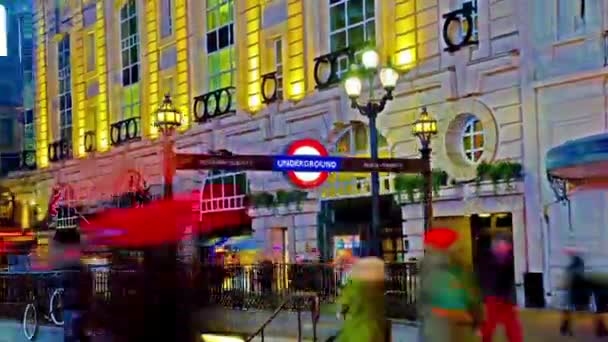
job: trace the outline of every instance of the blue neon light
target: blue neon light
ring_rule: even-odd
[[[333,157],[305,156],[280,156],[273,159],[273,167],[275,171],[285,171],[308,172],[334,172],[341,169],[341,158]]]

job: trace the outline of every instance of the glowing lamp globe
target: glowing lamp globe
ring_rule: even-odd
[[[156,112],[156,117],[155,126],[159,128],[163,132],[170,132],[181,125],[182,117],[182,113],[177,109],[173,105],[170,95],[166,94],[164,99],[161,105]]]

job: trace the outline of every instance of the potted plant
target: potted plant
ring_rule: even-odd
[[[419,192],[423,185],[423,178],[419,175],[398,175],[395,179],[395,188],[398,194],[399,198],[401,198],[401,194],[405,193],[407,197],[409,202],[415,202],[415,194],[418,189]]]
[[[308,195],[309,194],[305,191],[299,190],[293,190],[289,192],[289,195],[290,203],[295,203],[296,205],[296,210],[299,210],[298,211],[302,209],[301,204],[307,199]]]
[[[274,195],[268,192],[264,191],[261,192],[253,193],[249,195],[250,202],[253,207],[256,208],[269,208],[273,207],[275,203],[275,199]]]
[[[505,161],[500,163],[500,167],[502,175],[502,178],[506,185],[506,188],[510,190],[513,188],[512,183],[513,180],[521,178],[522,174],[522,166],[520,163],[516,162]]]
[[[440,169],[433,169],[432,172],[432,187],[434,196],[438,196],[440,190],[442,186],[446,186],[448,183],[448,173]]]
[[[492,165],[484,161],[480,162],[482,163],[479,163],[476,169],[476,176],[475,180],[478,191],[480,186],[480,185],[482,181],[486,180],[489,176],[490,172],[492,168]]]

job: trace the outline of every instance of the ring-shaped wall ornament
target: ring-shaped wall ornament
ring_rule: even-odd
[[[110,137],[112,145],[119,145],[128,142],[140,139],[141,135],[140,134],[139,123],[140,117],[134,117],[128,119],[116,122],[111,124],[110,131]]]
[[[95,149],[95,132],[93,131],[88,131],[84,133],[84,148],[86,153],[93,152]]]
[[[50,162],[57,162],[63,160],[70,159],[72,155],[71,150],[71,142],[66,139],[61,139],[63,140],[56,141],[49,144],[47,148],[48,158]]]
[[[202,123],[214,118],[229,114],[237,112],[233,107],[233,98],[235,90],[235,87],[226,87],[195,97],[194,102],[193,109],[195,121]]]
[[[277,75],[276,71],[269,73],[262,76],[261,87],[262,102],[265,104],[269,104],[278,100],[278,88],[279,90],[278,84]],[[268,92],[267,86],[272,86],[272,91]]]
[[[477,13],[477,9],[471,2],[467,2],[462,4],[462,8],[443,15],[444,20],[443,31],[443,39],[446,45],[445,51],[452,52],[457,51],[466,46],[479,43],[473,39],[473,14]],[[450,29],[451,25],[462,25],[463,19],[466,24],[466,30],[463,36],[459,37],[461,40],[454,41],[455,38],[450,36]]]
[[[322,55],[314,59],[315,64],[314,67],[314,77],[317,89],[325,89],[339,82],[340,80],[340,75],[338,75],[340,58],[347,58],[349,66],[355,63],[355,49],[351,47],[349,47],[332,52],[328,54]],[[326,75],[322,75],[323,67],[329,67],[329,70]]]

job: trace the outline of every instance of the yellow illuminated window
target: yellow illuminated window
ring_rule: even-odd
[[[277,99],[283,99],[283,75],[282,46],[282,39],[278,38],[273,42],[274,52],[275,69],[276,75],[276,89]]]
[[[211,91],[226,87],[234,86],[235,71],[236,65],[234,46],[234,17],[233,0],[207,0],[207,43],[208,65],[208,90]]]
[[[369,130],[365,124],[355,124],[344,130],[341,134],[336,143],[336,151],[341,154],[352,155],[365,155],[370,153]],[[388,144],[385,137],[378,133],[377,137],[378,141],[379,152],[388,152]]]
[[[128,0],[126,4],[121,8],[120,15],[121,48],[122,68],[122,81],[124,87],[139,82],[140,76],[139,36],[138,32],[136,0]]]
[[[70,39],[69,35],[65,35],[58,45],[58,81],[59,89],[58,94],[60,121],[59,125],[60,133],[60,139],[71,142],[72,138],[72,100],[71,81],[70,50]]]
[[[165,38],[169,36],[173,33],[173,0],[162,0],[161,15],[161,38]]]
[[[85,49],[86,57],[86,68],[87,72],[91,72],[95,70],[96,66],[96,45],[95,36],[94,32],[91,32],[86,35]]]
[[[87,108],[85,119],[85,131],[95,131],[96,124],[97,108],[96,106],[92,105]]]

